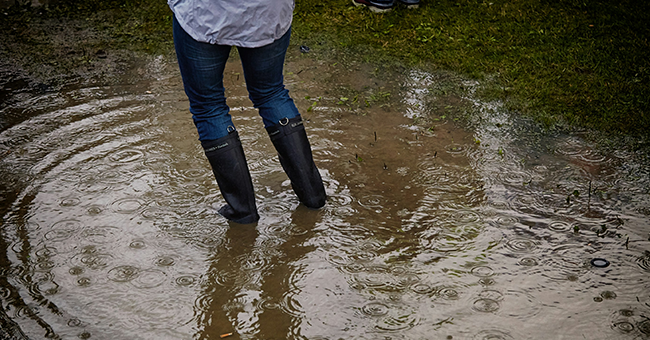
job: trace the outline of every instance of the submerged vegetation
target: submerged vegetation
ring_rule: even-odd
[[[650,3],[639,0],[608,1],[600,0],[521,0],[509,1],[487,0],[423,0],[420,8],[415,10],[398,7],[387,14],[375,14],[362,7],[354,7],[349,0],[297,0],[294,21],[294,42],[313,46],[314,51],[347,49],[357,51],[362,59],[371,62],[396,60],[414,64],[428,64],[481,80],[485,85],[481,95],[504,101],[509,108],[532,116],[549,125],[564,122],[610,132],[620,132],[646,136],[650,127],[650,47]],[[2,43],[4,57],[17,46],[22,46],[19,52],[34,63],[47,62],[66,54],[55,54],[57,41],[40,38],[38,34],[47,35],[41,24],[47,21],[64,21],[80,30],[90,30],[92,35],[78,41],[84,51],[60,63],[92,63],[93,59],[101,58],[105,50],[121,49],[151,52],[172,51],[171,14],[165,2],[148,0],[70,1],[61,0],[52,5],[38,8],[16,5],[4,11],[0,29],[6,38]]]

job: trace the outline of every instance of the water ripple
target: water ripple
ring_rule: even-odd
[[[565,222],[561,221],[554,221],[549,224],[549,229],[553,230],[554,231],[560,231],[558,232],[568,231],[573,229],[570,223]]]
[[[501,292],[493,290],[486,290],[479,293],[478,299],[474,300],[472,304],[472,309],[476,311],[481,312],[487,313],[496,312],[501,306],[501,302],[503,299],[503,295]]]
[[[637,257],[636,262],[639,267],[645,271],[646,271],[650,272],[650,252],[646,252],[644,255]]]
[[[382,316],[387,314],[389,310],[389,308],[386,304],[379,302],[370,302],[362,307],[361,310],[363,314],[376,317],[377,316]]]
[[[494,275],[494,270],[488,266],[478,266],[471,269],[471,273],[476,276],[483,278],[488,277]]]
[[[112,269],[108,271],[108,279],[112,281],[119,282],[126,282],[131,281],[139,275],[140,271],[141,270],[136,267],[128,265],[122,265],[124,266],[119,266]]]
[[[511,251],[517,253],[532,253],[537,249],[538,245],[537,241],[531,239],[519,238],[509,239],[505,244],[506,248]]]
[[[501,169],[503,170],[498,172],[497,176],[503,183],[513,185],[522,185],[529,184],[532,180],[532,175],[522,170],[508,169]]]
[[[543,266],[552,270],[545,270],[542,275],[554,279],[575,281],[582,275],[587,272],[590,266],[589,263],[593,249],[582,244],[564,244],[551,249],[550,254],[544,256],[542,262]]]
[[[116,243],[118,242],[121,231],[119,228],[112,226],[97,226],[95,227],[89,227],[84,229],[80,234],[80,236],[83,240],[94,243],[101,244],[110,243],[108,242]]]
[[[124,149],[115,151],[108,156],[108,158],[111,162],[118,163],[129,163],[140,159],[145,155],[142,151],[134,149]]]
[[[501,301],[502,309],[499,313],[511,317],[515,317],[519,319],[527,319],[536,315],[541,311],[542,303],[531,294],[522,290],[508,290],[503,295],[503,300]]]
[[[496,329],[490,329],[488,330],[484,330],[477,333],[473,338],[473,340],[515,340],[515,338],[508,332]]]
[[[136,288],[145,289],[157,287],[163,284],[167,280],[167,276],[164,272],[157,270],[144,270],[139,272],[136,274],[128,274],[120,279],[126,281],[130,281],[132,285],[136,287]],[[124,277],[126,276],[131,276],[130,278]]]
[[[256,306],[257,310],[276,310],[281,308],[281,303],[274,300],[274,299],[268,297],[266,298],[260,299],[256,301]]]
[[[191,286],[195,284],[198,281],[196,277],[192,275],[182,275],[184,276],[180,276],[175,279],[176,284],[180,286]]]
[[[613,321],[611,328],[625,334],[634,331],[635,328],[633,324],[627,321],[615,321],[614,323]]]
[[[381,331],[395,332],[400,331],[404,331],[412,328],[419,324],[419,318],[416,313],[408,308],[390,308],[387,314],[376,321],[375,328]]]
[[[383,204],[385,204],[385,200],[383,196],[379,195],[368,195],[361,197],[358,201],[359,205],[368,209],[381,209],[383,208]]]
[[[259,270],[265,267],[267,263],[268,259],[261,254],[257,253],[252,254],[243,256],[237,260],[237,263],[240,263],[240,267],[242,270],[253,271]]]
[[[445,146],[444,148],[446,152],[454,156],[461,156],[465,154],[467,150],[467,146],[462,144],[457,143],[453,143]]]
[[[144,206],[144,202],[136,198],[122,198],[112,203],[113,208],[116,212],[126,214],[131,214],[136,212]]]
[[[519,260],[518,263],[519,264],[523,266],[530,267],[536,266],[538,265],[538,261],[534,258],[526,257]]]
[[[620,334],[633,334],[642,338],[645,336],[650,335],[650,319],[648,319],[644,310],[639,310],[635,308],[623,308],[610,313],[609,318],[610,328]]]
[[[82,252],[72,257],[71,262],[74,266],[79,267],[83,266],[94,270],[101,269],[108,267],[113,261],[113,255],[109,254],[95,253],[84,253]]]
[[[174,257],[172,256],[160,256],[154,260],[154,264],[161,267],[166,267],[173,266],[175,263],[176,262]]]
[[[414,284],[410,287],[412,291],[418,294],[424,295],[428,295],[435,294],[436,290],[435,286],[433,285],[428,284],[426,283],[420,282]]]
[[[280,305],[282,310],[286,313],[292,316],[297,317],[303,317],[305,312],[301,304],[296,298],[296,293],[289,290],[283,297],[282,301]]]
[[[92,279],[87,277],[81,277],[76,280],[77,285],[81,287],[87,287],[91,285],[92,283]]]
[[[497,225],[500,227],[510,227],[515,225],[519,223],[519,219],[517,217],[511,216],[499,216],[496,220]]]
[[[133,249],[142,249],[146,247],[146,244],[144,240],[140,239],[135,239],[137,240],[133,240],[129,243],[129,247]]]
[[[460,294],[457,287],[442,286],[444,287],[438,287],[436,294],[440,297],[446,300],[458,300],[460,295]]]
[[[641,333],[642,333],[646,335],[650,335],[650,319],[646,319],[641,321],[640,320],[637,324],[637,327]]]

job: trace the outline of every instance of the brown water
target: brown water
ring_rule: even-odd
[[[326,207],[316,212],[299,205],[258,117],[247,98],[240,67],[230,63],[226,73],[229,100],[251,169],[262,220],[255,226],[229,225],[215,210],[224,203],[200,147],[175,65],[159,58],[144,66],[154,78],[129,85],[81,88],[43,94],[9,93],[13,103],[1,109],[0,117],[26,117],[0,133],[0,172],[4,199],[0,232],[0,299],[4,311],[0,316],[5,334],[32,339],[219,339],[221,334],[234,333],[229,339],[642,339],[650,338],[650,174],[646,155],[629,151],[605,152],[579,134],[541,133],[528,122],[514,118],[497,103],[483,103],[471,94],[478,84],[445,74],[406,69],[386,75],[365,64],[340,64],[294,55],[288,63],[286,80],[304,118],[329,197]],[[445,96],[442,86],[454,81],[467,89],[464,96]],[[456,126],[448,111],[468,113],[466,129]],[[604,258],[611,263],[606,269],[591,266],[592,258]]]

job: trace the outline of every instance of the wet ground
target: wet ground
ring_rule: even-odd
[[[293,51],[286,67],[286,82],[303,115],[329,198],[326,207],[316,212],[299,206],[256,112],[247,98],[240,66],[231,62],[224,76],[232,112],[246,152],[257,195],[261,219],[256,226],[231,225],[215,212],[224,203],[199,144],[174,60],[159,57],[133,68],[147,77],[110,86],[71,86],[58,91],[25,91],[25,87],[4,87],[3,128],[0,134],[0,172],[4,201],[0,231],[0,294],[3,334],[18,339],[217,339],[230,332],[233,339],[650,339],[650,171],[647,154],[622,149],[611,152],[589,141],[584,133],[547,133],[504,110],[499,103],[484,103],[471,94],[480,85],[446,73],[403,69],[385,72],[366,64],[317,59]],[[449,87],[464,90],[450,95]]]

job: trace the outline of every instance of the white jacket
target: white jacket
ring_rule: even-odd
[[[294,6],[294,0],[168,0],[168,4],[182,28],[193,38],[198,41],[214,44],[235,46],[251,48],[264,46],[269,44],[281,37],[287,32],[291,25]]]

